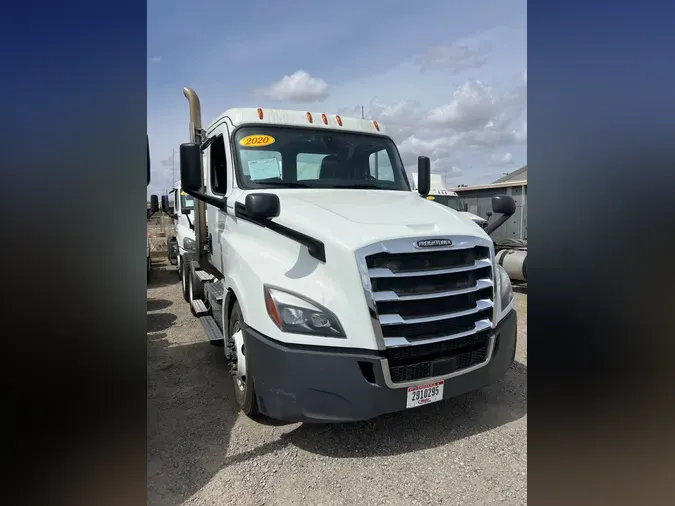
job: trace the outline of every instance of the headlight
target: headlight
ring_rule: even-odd
[[[185,237],[183,241],[183,248],[186,250],[194,250],[195,248],[195,241],[189,237]]]
[[[316,303],[298,295],[287,292],[277,288],[265,286],[264,291],[265,304],[269,316],[281,331],[290,333],[303,334],[326,337],[345,338],[344,332],[337,318],[332,312]]]
[[[499,285],[500,303],[500,312],[504,313],[503,312],[509,305],[513,300],[514,296],[511,282],[509,277],[505,269],[501,265],[497,265],[497,280]]]

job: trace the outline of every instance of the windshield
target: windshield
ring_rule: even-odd
[[[240,183],[244,188],[304,187],[315,188],[360,188],[409,191],[410,186],[396,146],[390,138],[373,135],[299,128],[261,126],[240,128],[235,136],[238,159],[238,175]]]
[[[463,205],[460,199],[456,196],[438,195],[434,195],[433,201],[438,203],[449,207],[457,211],[463,211]]]

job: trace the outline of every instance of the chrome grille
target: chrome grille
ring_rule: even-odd
[[[476,245],[465,239],[449,249],[445,248],[432,251],[392,251],[385,248],[376,253],[364,256],[373,304],[381,329],[381,334],[386,348],[425,344],[466,337],[490,329],[493,315],[494,291],[491,253],[489,247]]]

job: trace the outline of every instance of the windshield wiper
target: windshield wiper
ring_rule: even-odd
[[[338,185],[332,185],[331,187],[335,188],[358,189],[388,189],[381,186],[373,184],[362,184],[354,183],[356,184]]]
[[[294,188],[311,188],[312,186],[303,183],[297,182],[291,182],[278,180],[272,181],[259,180],[257,181],[251,181],[258,185],[265,185],[285,187]]]

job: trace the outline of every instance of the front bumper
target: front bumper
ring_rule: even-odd
[[[406,409],[407,389],[391,383],[383,355],[376,351],[286,345],[273,340],[249,327],[245,327],[244,334],[249,376],[253,378],[260,412],[277,420],[313,422],[347,422],[365,420]],[[459,373],[444,380],[443,400],[480,388],[499,380],[513,363],[515,355],[517,314],[512,310],[491,333],[494,339],[491,357],[485,365],[469,372]],[[424,379],[418,383],[428,383],[433,379]]]

